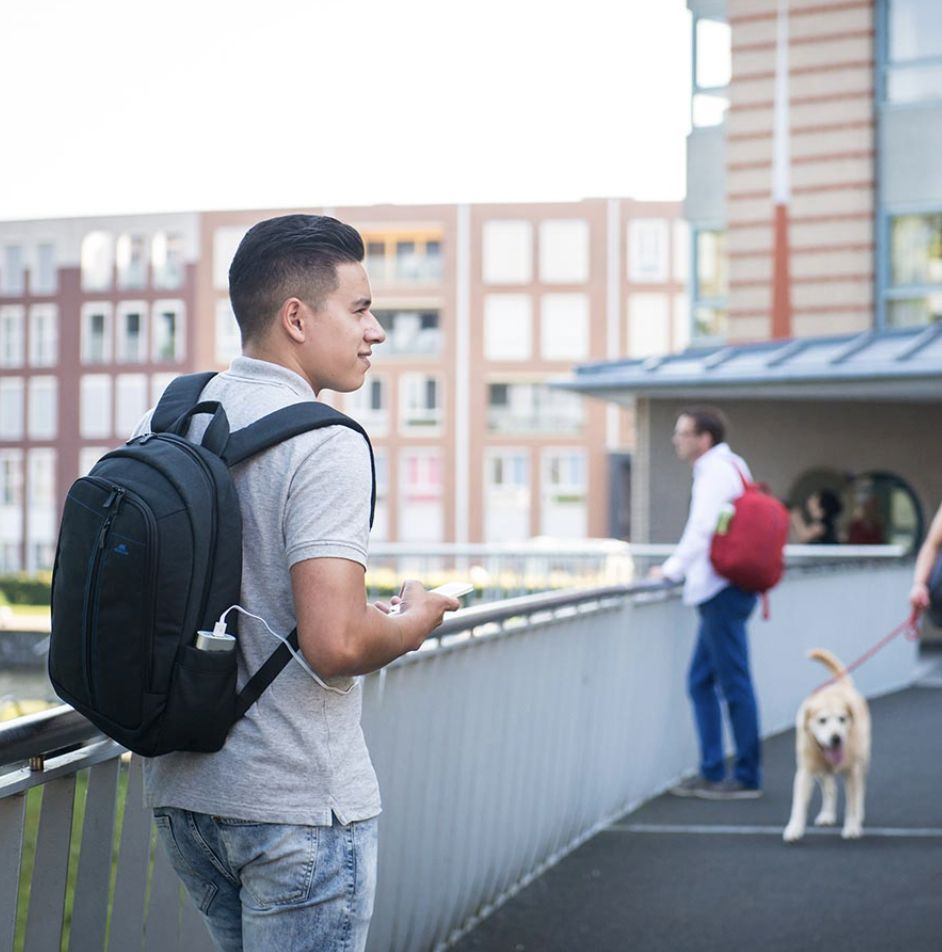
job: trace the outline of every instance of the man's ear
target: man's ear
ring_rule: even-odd
[[[278,324],[293,341],[299,343],[304,341],[307,333],[306,314],[303,303],[297,297],[292,297],[285,300],[279,309],[278,316]]]

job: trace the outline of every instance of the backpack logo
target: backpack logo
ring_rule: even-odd
[[[114,547],[113,552],[120,555],[129,555],[129,549],[125,543],[120,543]]]

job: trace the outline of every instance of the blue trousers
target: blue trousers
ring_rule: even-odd
[[[174,868],[205,919],[217,949],[226,952],[364,952],[373,905],[376,881],[377,818],[329,826],[306,826],[250,822],[165,807],[153,811],[159,836]]]
[[[757,596],[730,585],[697,607],[700,617],[698,637],[688,673],[688,692],[692,702],[699,742],[701,776],[716,783],[725,777],[725,766],[721,699],[725,700],[735,748],[734,777],[748,787],[762,787],[761,760],[757,705],[750,672],[746,621],[756,605]]]

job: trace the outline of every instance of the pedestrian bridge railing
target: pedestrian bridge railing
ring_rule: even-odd
[[[445,947],[501,902],[601,828],[696,766],[696,748],[683,682],[697,624],[694,611],[682,605],[675,590],[645,584],[600,587],[529,596],[468,608],[449,618],[427,646],[364,680],[363,722],[383,793],[378,894],[369,943],[370,952],[420,952]],[[71,709],[61,708],[1,725],[0,729],[0,950],[147,950],[199,952],[210,947],[202,922],[180,888],[153,834],[151,819],[142,806],[140,764],[91,730]],[[870,562],[791,572],[771,596],[771,619],[751,621],[752,657],[764,734],[790,727],[800,698],[824,679],[825,671],[804,657],[810,647],[825,646],[850,664],[904,617],[911,564]],[[918,654],[914,644],[899,637],[854,672],[858,685],[870,696],[903,687],[914,678]]]

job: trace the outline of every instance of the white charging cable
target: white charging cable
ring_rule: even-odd
[[[274,631],[263,618],[248,611],[239,605],[235,604],[226,609],[214,626],[214,634],[222,634],[226,632],[225,618],[231,611],[235,610],[249,617],[261,622],[270,633],[287,647],[294,659],[302,668],[319,686],[328,691],[342,695],[347,695],[355,686],[356,680],[343,689],[325,683],[314,670],[304,656],[294,649],[286,637]]]

